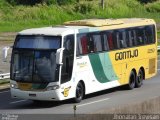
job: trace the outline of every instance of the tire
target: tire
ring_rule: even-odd
[[[80,103],[84,96],[84,88],[81,82],[80,82],[77,84],[75,97],[74,102],[79,103]]]
[[[144,78],[144,74],[142,70],[143,69],[140,69],[135,83],[135,86],[138,88],[142,86]]]
[[[135,88],[136,76],[134,72],[132,71],[131,71],[129,79],[129,82],[127,86],[127,89],[131,90]]]

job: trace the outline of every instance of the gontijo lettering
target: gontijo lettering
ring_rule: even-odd
[[[138,57],[138,49],[136,49],[132,51],[130,50],[122,52],[119,52],[115,54],[115,59],[116,61],[125,59]]]

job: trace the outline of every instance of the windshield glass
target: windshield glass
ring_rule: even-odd
[[[59,37],[55,36],[18,36],[16,42],[15,46],[13,47],[17,48],[21,48],[36,49],[56,49],[60,48],[60,39],[62,39],[58,36]]]
[[[39,83],[46,82],[54,82],[58,81],[59,72],[59,68],[57,64],[56,63],[56,51],[59,47],[60,49],[61,41],[61,37],[55,37],[45,36],[41,37],[37,36],[18,36],[15,43],[13,50],[12,58],[11,65],[12,63],[11,72],[11,79],[14,80],[21,82],[30,82]]]
[[[12,79],[17,80],[15,81],[28,82],[54,82],[59,80],[57,79],[56,79],[55,75],[58,70],[56,63],[56,60],[55,51],[42,51],[38,50],[40,51],[14,51],[13,61],[12,70]]]

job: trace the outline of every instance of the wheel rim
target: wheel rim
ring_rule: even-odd
[[[81,85],[78,85],[76,89],[76,97],[78,98],[82,98],[83,94],[83,89]]]

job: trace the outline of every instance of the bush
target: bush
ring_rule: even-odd
[[[86,14],[90,12],[94,9],[91,4],[87,3],[89,4],[82,3],[78,3],[80,4],[76,4],[75,8],[75,12],[79,12],[83,14]]]
[[[48,5],[53,4],[57,4],[61,5],[73,3],[77,0],[6,0],[7,2],[13,5],[32,5],[39,4],[43,4],[43,3]]]
[[[160,2],[154,2],[156,3],[151,3],[146,5],[146,8],[148,12],[152,12],[152,13],[156,12],[160,12]]]
[[[77,1],[75,0],[57,0],[57,2],[59,5],[63,5],[67,4],[74,3]]]
[[[138,0],[140,3],[145,4],[155,2],[159,0]]]

